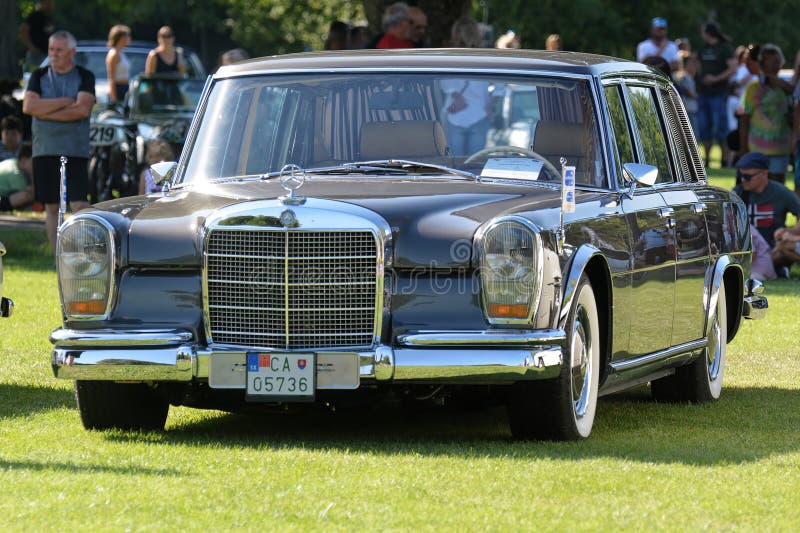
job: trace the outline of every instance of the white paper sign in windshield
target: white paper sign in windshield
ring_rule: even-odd
[[[527,158],[511,157],[513,158],[489,158],[486,162],[481,172],[481,177],[514,179],[527,180],[537,180],[543,166],[543,162],[538,160]]]

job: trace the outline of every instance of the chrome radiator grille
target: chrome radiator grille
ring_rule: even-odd
[[[214,343],[293,349],[368,346],[374,342],[378,261],[376,239],[371,231],[344,231],[328,232],[213,229],[207,241],[206,284],[210,330]]]

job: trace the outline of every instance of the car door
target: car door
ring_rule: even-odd
[[[698,156],[693,145],[694,139],[688,137],[680,121],[681,111],[679,97],[673,88],[664,85],[658,88],[663,113],[661,118],[667,132],[667,145],[670,149],[673,172],[673,180],[658,187],[669,209],[673,209],[671,217],[674,223],[676,263],[675,300],[672,340],[674,346],[699,339],[704,336],[705,318],[705,281],[710,261],[709,236],[706,214],[712,202],[706,196],[698,197],[698,190],[702,189],[700,180],[704,178]]]
[[[621,195],[622,209],[631,233],[631,260],[629,284],[625,287],[615,287],[615,309],[630,317],[626,349],[613,355],[616,360],[634,358],[667,348],[671,342],[673,317],[675,264],[674,259],[674,248],[667,219],[666,203],[656,187],[637,186],[632,196]],[[617,165],[619,170],[626,163],[638,163],[658,164],[655,155],[643,152],[640,143],[633,143],[638,131],[652,125],[652,121],[644,122],[648,115],[647,99],[640,103],[641,97],[636,95],[632,102],[630,89],[623,83],[605,85],[604,90],[615,141]],[[620,182],[619,186],[628,186]]]

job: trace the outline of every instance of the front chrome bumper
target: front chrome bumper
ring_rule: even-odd
[[[565,336],[564,330],[490,330],[486,331],[421,331],[399,335],[394,346],[381,345],[365,351],[318,351],[319,356],[329,359],[339,357],[357,358],[361,382],[400,382],[498,384],[557,377],[561,369]],[[55,346],[52,355],[53,372],[57,378],[85,380],[207,382],[212,388],[245,389],[244,363],[248,351],[267,351],[263,349],[222,346],[200,346],[190,332],[181,330],[97,330],[91,331],[56,329],[49,338]]]

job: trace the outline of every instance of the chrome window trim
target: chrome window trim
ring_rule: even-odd
[[[178,157],[177,167],[173,173],[172,178],[169,182],[169,189],[182,185],[183,177],[188,159],[188,152],[190,148],[190,140],[192,146],[195,142],[197,130],[199,128],[200,118],[205,113],[212,85],[213,78],[212,75],[208,75],[199,99],[197,107],[193,115],[186,133],[186,142],[184,142],[181,152]]]
[[[117,243],[115,237],[116,232],[113,226],[104,218],[94,214],[88,213],[78,213],[67,220],[58,228],[57,237],[57,256],[60,251],[60,241],[58,238],[63,230],[83,219],[89,219],[98,223],[106,232],[107,237],[109,241],[109,282],[108,295],[106,301],[106,310],[104,314],[80,315],[70,315],[67,311],[61,286],[61,274],[59,268],[60,261],[56,260],[57,277],[59,281],[59,294],[61,302],[62,312],[64,319],[70,321],[108,320],[117,301],[116,288],[117,262]]]
[[[473,245],[475,258],[478,258],[478,267],[482,269],[484,251],[483,244],[485,235],[492,230],[502,224],[512,222],[521,225],[532,233],[534,244],[534,259],[535,277],[533,285],[533,292],[527,317],[523,318],[494,318],[489,316],[488,305],[481,275],[479,279],[481,284],[481,303],[483,314],[488,323],[494,325],[528,325],[532,323],[533,318],[539,307],[543,280],[543,270],[544,254],[540,227],[523,217],[516,215],[507,215],[498,217],[479,227],[475,234]]]
[[[207,218],[201,233],[201,241],[203,262],[201,280],[203,315],[203,326],[208,346],[240,346],[223,343],[215,345],[211,331],[208,286],[208,241],[213,230],[220,228],[254,231],[297,232],[329,232],[368,231],[372,233],[376,243],[376,272],[375,307],[373,315],[373,333],[372,344],[368,346],[337,346],[330,348],[336,350],[373,348],[379,345],[382,335],[385,292],[386,249],[391,246],[392,237],[391,228],[385,220],[373,211],[351,204],[330,200],[311,198],[302,206],[286,206],[278,200],[259,200],[242,202],[221,208]],[[278,214],[288,208],[297,212],[298,227],[268,227],[242,224],[234,226],[222,226],[222,222],[230,217],[250,213],[255,216],[272,211]],[[304,209],[312,209],[318,218],[314,226],[303,226],[303,217],[302,213]],[[322,351],[327,348],[288,349],[286,345],[280,346],[271,346],[266,345],[257,348],[299,352]],[[341,220],[343,213],[364,224],[342,224]],[[288,344],[288,313],[285,312],[285,339]],[[284,269],[288,268],[288,262],[284,262]],[[283,298],[287,306],[289,299]],[[327,216],[321,216],[328,211]]]

